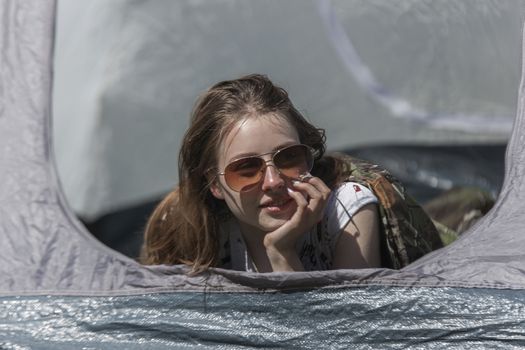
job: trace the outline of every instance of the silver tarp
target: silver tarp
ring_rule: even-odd
[[[319,272],[255,274],[216,269],[190,278],[182,266],[145,267],[97,242],[77,220],[64,199],[56,171],[52,149],[51,116],[52,56],[55,0],[4,0],[0,5],[1,30],[0,43],[0,238],[0,347],[8,349],[83,349],[194,348],[238,348],[257,347],[280,348],[346,348],[356,346],[363,348],[519,348],[525,346],[525,284],[524,185],[525,163],[524,92],[523,79],[519,91],[518,111],[506,154],[506,177],[495,208],[452,245],[428,255],[400,271],[381,269],[347,270]]]

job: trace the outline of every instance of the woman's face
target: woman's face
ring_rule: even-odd
[[[291,180],[279,174],[272,161],[272,153],[287,146],[299,144],[299,136],[295,128],[283,117],[273,114],[268,114],[260,116],[249,117],[238,122],[226,136],[219,148],[218,161],[218,168],[220,173],[224,172],[225,167],[232,161],[243,157],[261,155],[267,165],[263,172],[262,181],[246,192],[235,192],[226,184],[224,176],[219,175],[217,181],[211,187],[212,194],[217,198],[225,201],[230,210],[240,223],[241,229],[245,234],[270,232],[278,228],[291,218],[297,208],[296,203],[288,194],[287,187],[291,187]]]

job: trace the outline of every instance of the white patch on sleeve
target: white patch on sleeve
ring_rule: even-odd
[[[347,225],[353,216],[365,205],[373,203],[378,203],[378,200],[371,190],[364,186],[353,182],[345,182],[336,189],[332,194],[325,210],[325,216],[327,219],[327,229],[329,233],[333,238],[331,241],[335,244],[341,232]]]

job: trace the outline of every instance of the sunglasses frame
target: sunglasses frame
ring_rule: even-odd
[[[262,168],[261,173],[265,171],[268,166],[268,162],[272,162],[274,167],[280,175],[289,178],[287,175],[283,174],[279,168],[275,164],[274,160],[276,155],[283,151],[292,147],[300,146],[305,147],[310,154],[312,159],[312,164],[308,172],[312,170],[315,158],[317,152],[314,148],[308,145],[304,144],[296,144],[294,145],[290,145],[274,151],[252,156],[244,157],[235,159],[226,165],[223,172],[219,172],[218,175],[226,176],[226,169],[232,164],[240,160],[252,158],[258,158],[263,160],[264,164]],[[241,193],[242,192],[249,192],[251,190],[237,190],[231,187],[229,183],[225,181],[228,187],[233,191]],[[265,160],[261,157],[272,154],[272,155],[270,160]],[[263,177],[261,175],[261,179],[253,184],[254,186],[262,181]]]

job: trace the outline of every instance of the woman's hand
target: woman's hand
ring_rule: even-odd
[[[303,182],[297,181],[292,182],[294,188],[288,190],[289,194],[296,202],[297,208],[294,214],[284,225],[272,232],[268,233],[265,237],[263,242],[273,271],[296,271],[304,269],[295,250],[295,246],[298,239],[322,219],[325,207],[331,191],[328,187],[320,178],[314,177],[306,177]]]

